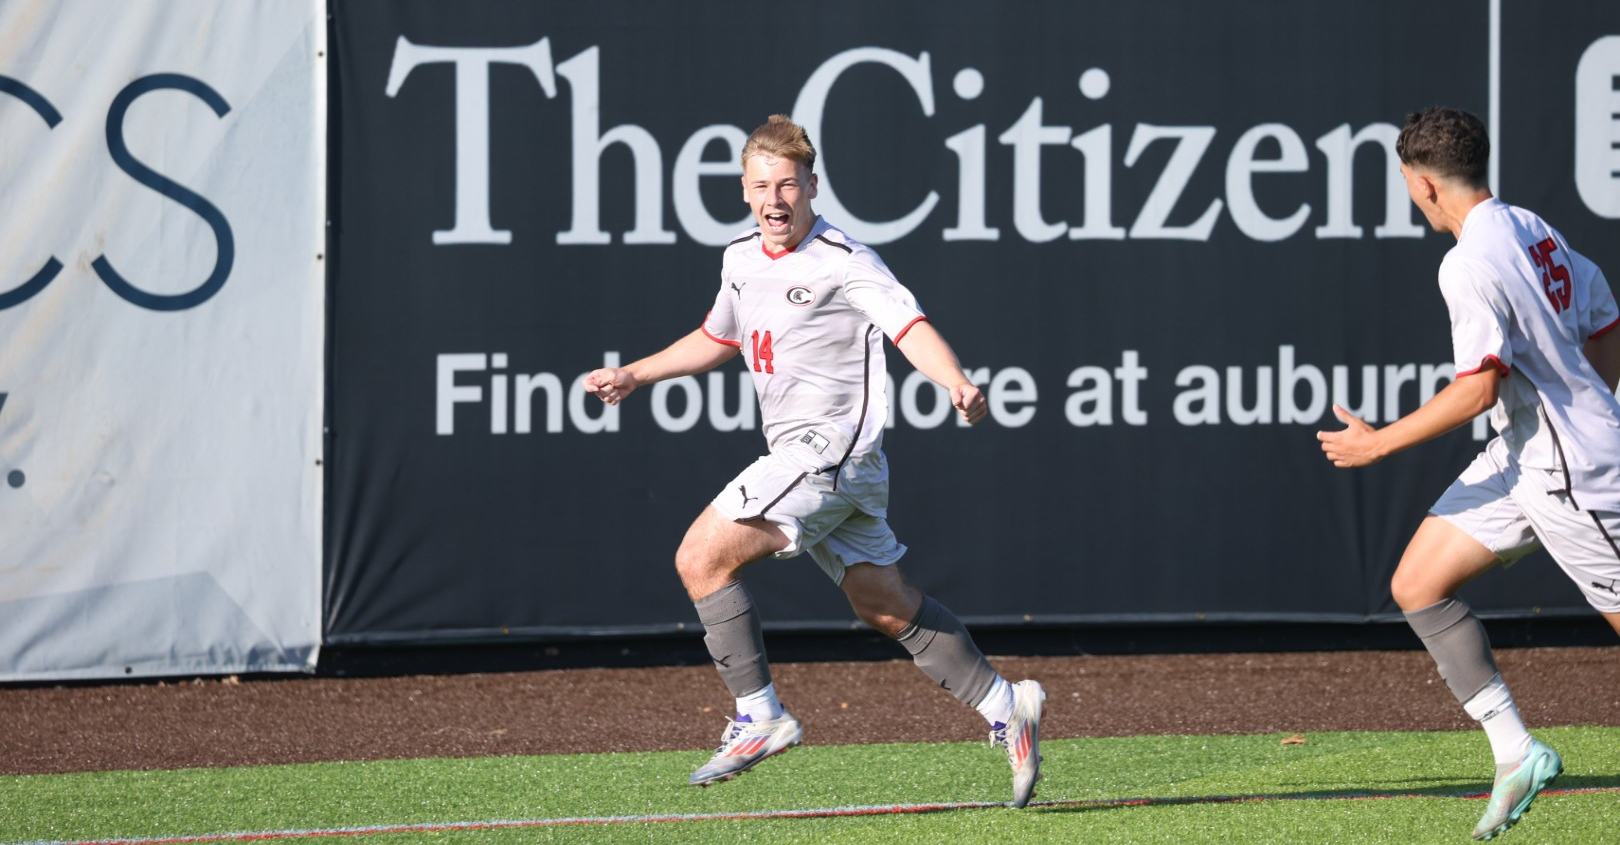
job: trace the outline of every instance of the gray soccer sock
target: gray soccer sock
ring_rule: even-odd
[[[973,641],[965,627],[949,610],[930,597],[925,596],[916,618],[895,637],[909,652],[918,668],[959,700],[975,707],[985,696],[998,676]]]
[[[734,698],[741,698],[759,691],[772,682],[766,658],[759,615],[754,608],[750,594],[741,582],[735,581],[695,602],[695,607],[707,633],[704,640],[719,674]]]
[[[1465,602],[1454,598],[1447,598],[1437,603],[1405,614],[1408,623],[1421,639],[1436,663],[1439,673],[1460,703],[1465,703],[1487,685],[1499,672],[1483,626]]]

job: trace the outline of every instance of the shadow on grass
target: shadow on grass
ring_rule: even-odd
[[[1480,781],[1441,781],[1437,779],[1418,779],[1394,783],[1430,784],[1409,789],[1375,790],[1351,789],[1223,795],[1104,799],[1042,802],[1034,802],[1030,809],[1057,813],[1129,808],[1197,804],[1254,803],[1274,801],[1345,800],[1385,800],[1427,798],[1481,799],[1489,796],[1490,784]],[[1620,791],[1620,776],[1562,776],[1541,794],[1550,795]]]

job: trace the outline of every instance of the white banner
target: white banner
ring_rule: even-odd
[[[320,642],[325,173],[325,15],[320,0],[5,0],[0,3],[0,377],[0,680],[112,677],[312,669]]]

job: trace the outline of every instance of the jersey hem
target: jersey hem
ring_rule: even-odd
[[[1590,334],[1588,339],[1594,339],[1606,333],[1620,325],[1620,318],[1617,318],[1615,321],[1602,328],[1598,329]]]
[[[904,328],[895,335],[892,342],[898,344],[914,325],[920,322],[928,321],[926,315],[920,315],[907,324]]]
[[[707,317],[706,315],[705,323],[699,327],[704,336],[717,343],[741,349],[741,345],[740,341],[727,340],[716,336],[709,332],[706,327]]]
[[[1511,373],[1511,367],[1505,364],[1495,355],[1487,355],[1481,361],[1480,365],[1471,370],[1458,372],[1457,376],[1461,377],[1475,374],[1482,371],[1488,366],[1493,368],[1500,372],[1504,377]]]

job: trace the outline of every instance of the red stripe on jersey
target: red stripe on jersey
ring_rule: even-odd
[[[1620,325],[1620,319],[1618,319],[1606,326],[1593,332],[1589,337],[1589,339],[1597,338]]]
[[[1495,355],[1488,355],[1481,361],[1481,365],[1470,371],[1458,373],[1458,377],[1468,376],[1479,372],[1483,370],[1488,366],[1492,367],[1500,372],[1502,376],[1507,376],[1511,371],[1510,367],[1506,365]]]
[[[762,238],[761,245],[762,251],[766,256],[774,261],[784,257],[792,253],[793,249],[789,248],[777,253],[772,253]]]
[[[740,341],[733,341],[720,338],[708,332],[706,326],[708,315],[707,313],[704,322],[700,326],[700,330],[705,336],[714,341],[721,344],[735,347],[740,349],[741,344]]]
[[[914,325],[927,320],[927,316],[920,315],[905,326],[901,331],[897,333],[893,339],[893,343],[898,344]]]

